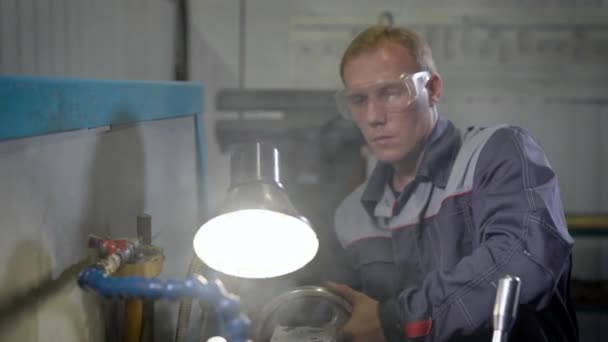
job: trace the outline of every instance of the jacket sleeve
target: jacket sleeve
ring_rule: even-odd
[[[358,272],[353,265],[353,257],[350,252],[346,250],[342,243],[338,239],[336,231],[332,229],[332,234],[329,234],[329,238],[327,240],[327,256],[328,262],[324,263],[324,267],[322,271],[322,284],[330,281],[343,284],[357,290],[361,289]],[[338,211],[335,216],[334,221],[340,220],[340,212]]]
[[[396,297],[380,304],[379,314],[387,335],[426,338],[433,341],[446,341],[455,336],[476,334],[490,331],[493,307],[498,279],[507,273],[521,278],[520,302],[536,309],[540,309],[547,305],[571,253],[573,242],[567,231],[557,180],[541,148],[522,129],[510,127],[497,130],[489,139],[481,151],[476,165],[471,196],[471,220],[476,232],[477,246],[471,254],[465,257],[452,269],[433,271],[426,276],[419,288],[406,288]]]

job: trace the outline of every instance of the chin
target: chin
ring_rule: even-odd
[[[393,150],[383,150],[376,149],[371,151],[373,151],[374,158],[379,161],[385,163],[393,164],[403,159],[403,154]]]

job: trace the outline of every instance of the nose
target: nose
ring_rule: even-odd
[[[386,111],[384,107],[381,103],[375,99],[371,99],[367,104],[366,113],[366,120],[369,125],[374,126],[381,125],[386,123],[387,115]]]

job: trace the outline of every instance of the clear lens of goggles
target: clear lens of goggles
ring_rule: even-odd
[[[365,114],[368,110],[369,105],[371,101],[378,105],[387,112],[396,113],[404,111],[417,97],[419,92],[426,84],[430,78],[430,73],[426,71],[422,71],[410,75],[404,74],[398,80],[392,81],[381,81],[368,86],[352,89],[347,89],[339,91],[334,96],[339,111],[346,119],[355,119]]]

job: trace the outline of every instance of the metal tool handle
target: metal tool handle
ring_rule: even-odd
[[[495,302],[493,310],[493,326],[494,330],[492,342],[506,342],[508,333],[516,320],[521,282],[519,278],[510,275],[506,275],[500,279],[497,290]]]

